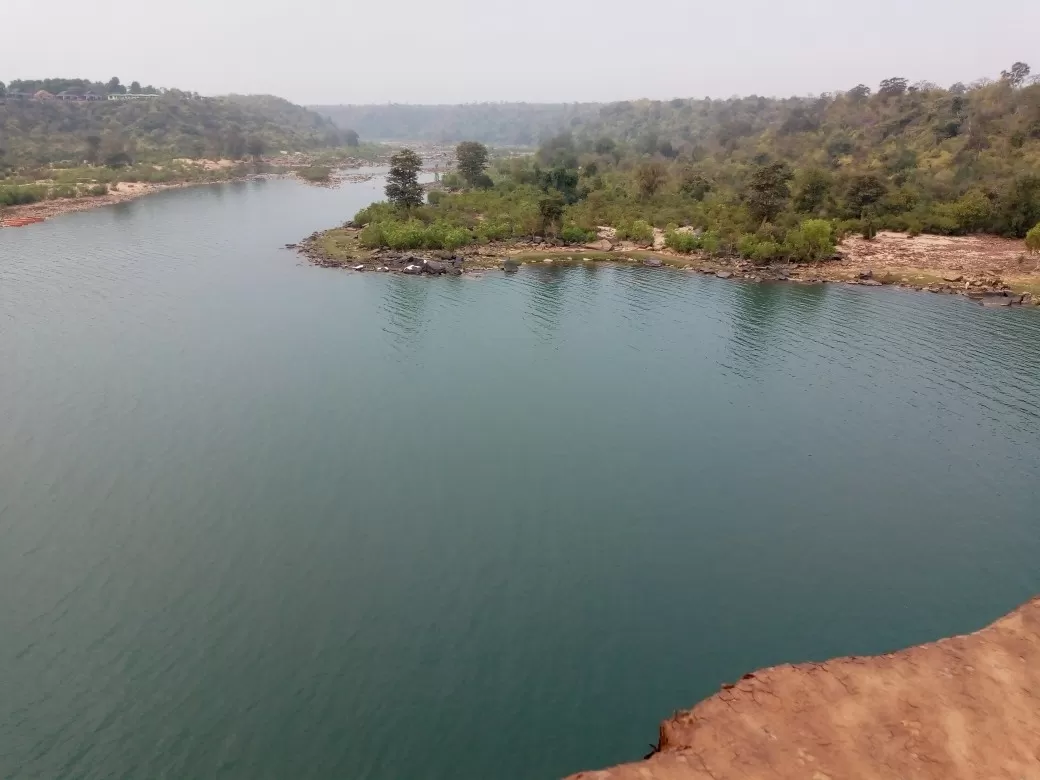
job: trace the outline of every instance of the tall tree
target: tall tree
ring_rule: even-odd
[[[753,172],[749,183],[746,200],[750,213],[755,220],[761,222],[772,222],[784,208],[790,195],[789,183],[793,174],[783,162],[776,162],[761,166]]]
[[[112,77],[109,81],[106,86],[108,93],[113,94],[126,94],[126,87],[122,86],[119,77]]]
[[[908,79],[900,77],[893,77],[883,80],[880,84],[878,94],[884,97],[900,96],[906,93],[908,85]]]
[[[141,84],[136,80],[131,83],[129,90],[131,94],[140,94],[142,89]]]
[[[667,168],[663,163],[655,161],[651,161],[641,164],[636,171],[636,179],[640,192],[643,196],[648,198],[657,193],[667,180]]]
[[[477,186],[481,181],[487,167],[489,158],[489,152],[487,147],[481,143],[470,141],[465,141],[457,145],[455,151],[458,172],[469,186]]]
[[[86,139],[86,153],[85,158],[90,165],[95,165],[99,161],[102,142],[101,136],[96,135],[88,135]]]
[[[359,146],[360,140],[358,133],[351,129],[346,129],[343,134],[344,140],[347,146],[351,147],[355,147]]]
[[[1021,87],[1025,82],[1031,71],[1030,66],[1023,62],[1016,62],[1011,66],[1010,70],[1001,71],[1001,78],[1015,88]]]
[[[423,190],[418,181],[418,174],[422,167],[422,159],[416,152],[406,147],[392,156],[390,160],[391,164],[385,189],[385,194],[388,200],[397,207],[408,208],[421,205],[423,201]]]

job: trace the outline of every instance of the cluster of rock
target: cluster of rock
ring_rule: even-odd
[[[372,252],[368,260],[349,266],[354,271],[366,271],[397,272],[410,275],[439,275],[444,274],[457,276],[463,274],[463,257],[455,255],[440,259],[409,253],[393,252],[378,249]]]

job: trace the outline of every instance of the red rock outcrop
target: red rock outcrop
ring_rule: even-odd
[[[572,780],[731,780],[751,778],[788,778],[802,780],[947,780],[987,779],[1040,780],[1040,598],[1036,598],[981,631],[878,656],[838,658],[827,662],[777,666],[756,672],[660,725],[660,751],[645,761],[574,775]]]

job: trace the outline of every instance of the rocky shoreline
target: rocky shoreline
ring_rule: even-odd
[[[314,265],[329,268],[434,276],[445,274],[458,276],[468,272],[498,270],[508,273],[517,271],[521,265],[552,265],[563,266],[607,262],[670,269],[728,279],[756,282],[820,284],[827,283],[872,287],[887,286],[936,294],[961,295],[986,306],[1040,305],[1040,275],[1032,273],[1005,278],[1001,268],[971,268],[967,273],[956,268],[917,267],[876,260],[877,255],[869,254],[863,262],[861,247],[852,242],[843,246],[835,259],[817,264],[783,263],[762,266],[737,258],[713,258],[677,254],[662,248],[651,250],[600,240],[584,247],[565,246],[558,242],[542,239],[459,249],[455,252],[366,250],[357,245],[357,229],[346,227],[313,234],[298,244],[288,244]],[[951,262],[947,264],[963,268],[963,263]]]
[[[738,682],[723,684],[719,693],[661,723],[658,743],[643,760],[605,770],[578,773],[569,780],[739,780],[768,777],[795,780],[836,780],[840,778],[914,778],[918,780],[949,780],[953,778],[1040,778],[1040,598],[1035,598],[981,631],[874,657],[846,657],[818,663],[776,666],[744,675]]]

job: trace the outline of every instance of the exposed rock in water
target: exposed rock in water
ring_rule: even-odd
[[[410,274],[414,275],[421,274],[422,270],[422,266],[415,264],[410,264],[405,266],[401,271],[406,274]]]
[[[445,263],[434,260],[424,260],[423,267],[426,272],[432,274],[442,274],[447,272],[449,266]]]
[[[611,242],[605,239],[600,239],[600,240],[589,243],[585,245],[585,248],[596,251],[607,252],[614,250]]]
[[[663,262],[660,258],[654,257],[646,257],[642,262],[643,265],[649,267],[659,267],[663,266]]]
[[[944,281],[952,283],[960,282],[964,280],[963,274],[945,274],[941,277]]]
[[[872,269],[867,269],[859,272],[856,277],[862,280],[871,279],[873,278],[873,273]]]
[[[868,278],[866,279],[861,279],[859,282],[860,285],[867,286],[882,286],[882,282],[875,279]]]
[[[728,279],[732,277],[733,273],[729,271],[718,271],[714,273],[716,277],[722,279]]]
[[[827,662],[777,666],[750,674],[685,712],[681,712],[661,724],[659,743],[644,761],[573,776],[574,780],[737,780],[766,777],[793,780],[857,778],[935,780],[1040,778],[1040,598],[1035,599],[981,631],[880,656],[839,658]]]

